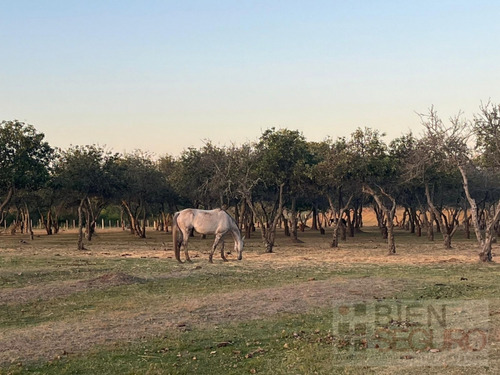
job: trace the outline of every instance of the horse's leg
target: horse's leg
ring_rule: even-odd
[[[225,263],[226,262],[228,261],[228,260],[225,255],[224,249],[225,245],[224,241],[222,239],[221,244],[221,257]]]
[[[192,261],[189,256],[188,252],[188,248],[187,246],[188,242],[187,239],[184,243],[184,248],[185,258],[187,262],[192,262]]]
[[[185,231],[183,231],[183,239],[182,244],[184,248],[185,258],[187,262],[192,262],[189,256],[188,251],[188,245],[189,231],[187,230]]]
[[[178,239],[177,238],[176,243],[177,241],[176,246],[179,248],[175,250],[175,256],[179,263],[183,263],[183,262],[180,257],[180,255],[182,248],[183,244],[183,240],[182,239]]]
[[[217,234],[216,233],[214,242],[212,248],[212,249],[209,256],[209,262],[212,263],[213,263],[213,255],[217,246],[219,243],[222,237],[222,235],[221,234]]]

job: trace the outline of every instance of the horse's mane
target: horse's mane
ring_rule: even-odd
[[[226,213],[226,215],[230,218],[232,222],[239,232],[241,238],[241,231],[235,219],[229,214],[225,208],[223,208],[224,206],[220,208],[218,208],[218,209]]]

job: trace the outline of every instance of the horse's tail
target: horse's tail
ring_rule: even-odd
[[[177,220],[179,213],[180,212],[176,212],[173,217],[172,224],[172,234],[173,242],[175,257],[178,261],[182,263],[181,259],[180,258],[180,246],[182,239],[182,233],[180,231],[178,225]],[[180,234],[181,238],[176,238]]]

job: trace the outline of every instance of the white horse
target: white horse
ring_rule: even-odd
[[[224,235],[230,232],[234,240],[234,248],[238,255],[238,260],[242,260],[242,254],[244,242],[239,229],[233,218],[226,212],[220,209],[209,210],[189,209],[185,209],[174,214],[172,232],[175,255],[176,259],[182,263],[180,257],[181,245],[184,249],[186,261],[191,262],[189,257],[187,248],[190,231],[194,228],[195,231],[201,234],[215,234],[215,238],[209,258],[209,262],[213,264],[213,255],[217,246],[221,243],[221,256],[224,261],[227,261],[224,252],[224,243],[223,239]],[[177,229],[181,234],[178,239]]]

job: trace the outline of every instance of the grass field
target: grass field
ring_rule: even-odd
[[[498,373],[500,369],[500,268],[497,263],[483,264],[478,262],[476,243],[456,235],[452,250],[444,250],[438,238],[432,243],[403,231],[396,232],[397,255],[387,256],[385,244],[375,228],[368,228],[336,249],[329,248],[330,236],[311,231],[300,233],[301,243],[294,244],[280,233],[274,255],[265,253],[258,233],[246,240],[243,260],[238,262],[234,253],[226,264],[216,257],[213,265],[207,262],[211,240],[197,237],[190,240],[190,254],[195,262],[181,265],[174,261],[170,234],[149,231],[147,239],[140,239],[120,231],[102,231],[87,245],[87,251],[76,251],[76,233],[67,232],[52,236],[38,235],[33,242],[22,235],[0,235],[0,374],[290,374],[441,373]],[[444,320],[446,306],[446,324],[427,325],[428,312]],[[463,332],[472,332],[465,341]],[[448,341],[442,340],[443,328]],[[497,244],[493,255],[499,256]],[[370,330],[379,327],[376,335]]]

